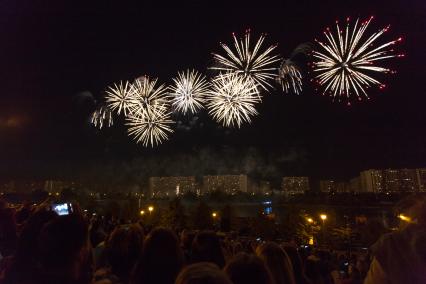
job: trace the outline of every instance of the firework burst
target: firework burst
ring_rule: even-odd
[[[374,74],[394,72],[385,67],[377,66],[377,62],[394,57],[402,57],[402,54],[398,55],[393,52],[392,46],[402,40],[401,38],[392,41],[377,45],[377,40],[388,30],[389,26],[378,31],[368,36],[364,36],[373,16],[367,20],[360,23],[358,19],[352,27],[348,17],[345,29],[341,29],[336,21],[336,31],[335,35],[329,28],[324,33],[326,38],[325,42],[317,41],[322,51],[314,50],[313,53],[314,58],[313,67],[316,80],[324,89],[323,94],[328,93],[335,98],[341,99],[344,98],[349,100],[354,95],[360,100],[364,97],[369,98],[366,89],[372,86],[379,86],[381,89],[385,87],[379,80],[374,78]]]
[[[164,112],[167,108],[168,101],[167,98],[167,88],[163,85],[156,86],[157,82],[157,78],[152,79],[147,76],[143,76],[135,80],[135,81],[132,85],[132,94],[131,99],[129,105],[130,107],[129,112],[134,115],[145,116],[151,116],[153,112]]]
[[[209,84],[204,76],[194,70],[187,70],[186,72],[178,73],[178,77],[173,79],[174,83],[170,88],[171,89],[170,96],[172,105],[176,110],[181,112],[185,115],[188,111],[194,114],[200,109],[203,108],[203,104],[205,103],[205,98],[209,90]]]
[[[91,114],[91,122],[94,126],[100,128],[98,129],[102,129],[104,125],[105,126],[109,127],[113,125],[113,118],[111,110],[104,106],[101,106]]]
[[[299,94],[302,90],[302,75],[300,71],[298,66],[292,61],[290,59],[286,59],[282,61],[282,62],[279,69],[279,73],[278,80],[280,83],[284,92],[287,93],[294,92],[292,93]]]
[[[173,122],[170,117],[170,113],[163,107],[154,106],[152,111],[148,113],[131,113],[127,118],[128,132],[129,136],[133,136],[136,143],[141,143],[145,147],[151,146],[152,147],[162,144],[163,141],[168,140],[168,134],[172,133],[173,131],[170,126]]]
[[[253,48],[250,43],[250,31],[247,31],[243,39],[238,40],[233,33],[234,45],[234,50],[226,44],[220,44],[226,53],[223,55],[213,53],[213,56],[218,65],[209,68],[214,70],[218,70],[226,75],[235,73],[243,76],[248,79],[256,85],[267,91],[269,87],[272,88],[271,82],[277,77],[276,73],[277,67],[273,65],[280,61],[280,56],[272,54],[276,46],[270,46],[265,49],[262,47],[266,36],[262,35],[257,41]]]
[[[255,108],[255,104],[261,101],[259,94],[255,85],[246,78],[235,73],[232,74],[220,75],[212,82],[212,89],[207,98],[207,106],[209,110],[209,114],[212,115],[215,120],[227,127],[232,127],[236,126],[240,127],[243,122],[251,123],[251,116],[257,115],[258,113]]]
[[[119,84],[114,84],[114,86],[109,86],[106,92],[105,100],[106,100],[108,106],[112,111],[116,111],[119,116],[122,110],[125,116],[126,116],[134,106],[134,102],[133,89],[131,84],[127,81],[123,82],[121,80]]]

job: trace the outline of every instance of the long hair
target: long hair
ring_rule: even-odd
[[[295,284],[295,279],[291,262],[287,254],[280,246],[275,243],[271,242],[266,243],[261,245],[256,249],[256,254],[264,261],[271,272],[276,284]]]

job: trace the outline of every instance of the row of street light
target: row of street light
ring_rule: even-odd
[[[154,211],[154,207],[152,206],[148,206],[148,211],[150,214]],[[145,210],[141,210],[140,213],[140,215],[143,215],[141,216],[145,215]]]
[[[320,218],[323,222],[324,225],[325,220],[326,222],[327,216],[326,214],[321,214],[319,216]],[[310,217],[309,216],[306,220],[310,223],[314,223],[314,220]]]

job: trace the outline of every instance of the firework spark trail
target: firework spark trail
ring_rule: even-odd
[[[315,77],[320,85],[324,87],[323,93],[330,93],[334,98],[339,97],[346,97],[348,100],[354,93],[360,101],[362,95],[369,99],[366,89],[374,85],[378,85],[381,89],[386,86],[377,79],[375,79],[371,73],[385,73],[394,72],[387,68],[374,65],[379,61],[396,57],[403,57],[403,54],[396,55],[390,47],[403,40],[400,38],[374,47],[376,41],[388,30],[389,26],[384,28],[364,39],[364,35],[373,17],[361,23],[357,20],[351,29],[349,18],[347,20],[346,28],[342,31],[339,25],[336,21],[336,35],[328,28],[324,33],[326,38],[326,42],[317,41],[323,51],[313,50],[314,61],[313,64],[313,69],[317,74]]]
[[[153,107],[154,110],[148,113],[131,113],[127,118],[128,131],[128,135],[133,137],[136,143],[141,143],[145,147],[151,146],[152,147],[162,144],[163,141],[168,140],[168,134],[173,133],[173,131],[170,126],[173,122],[170,117],[170,113],[166,111],[164,107],[158,106]]]
[[[133,89],[131,84],[127,81],[124,82],[120,81],[118,85],[114,83],[114,86],[109,86],[106,92],[105,100],[106,100],[108,106],[112,111],[116,111],[119,116],[122,110],[125,116],[126,116],[134,106]]]
[[[170,96],[172,105],[176,110],[182,112],[184,115],[188,112],[195,114],[198,110],[203,108],[203,104],[205,103],[205,98],[209,91],[209,84],[206,79],[203,75],[194,70],[188,70],[185,72],[179,72],[177,78],[173,78],[174,84],[169,88],[171,89]]]
[[[301,91],[302,93],[302,75],[298,66],[293,62],[289,59],[285,59],[287,60],[283,60],[279,69],[279,73],[278,80],[282,86],[282,90],[286,93],[288,93],[292,92],[296,94],[300,94]]]
[[[259,86],[266,91],[274,86],[269,82],[277,78],[276,72],[277,68],[274,64],[282,59],[277,55],[272,55],[272,53],[277,46],[270,46],[262,51],[262,45],[265,38],[264,34],[260,37],[252,49],[250,43],[250,31],[247,31],[243,39],[238,40],[234,33],[233,35],[235,51],[227,45],[222,43],[221,45],[226,54],[224,56],[219,54],[213,53],[214,58],[219,65],[211,67],[209,69],[218,70],[226,75],[236,73],[247,78],[257,86]]]
[[[167,94],[167,88],[163,85],[156,86],[157,78],[152,79],[147,76],[143,76],[136,79],[132,86],[132,94],[131,99],[129,104],[130,108],[129,109],[130,114],[144,116],[150,116],[154,112],[163,112],[167,109],[168,105]]]
[[[113,118],[111,110],[104,106],[101,106],[91,114],[91,122],[95,127],[99,127],[99,129],[102,129],[105,124],[108,128],[109,127],[113,125]]]
[[[207,98],[207,106],[209,110],[209,114],[217,121],[227,127],[232,127],[236,126],[240,127],[243,122],[251,123],[251,116],[257,115],[258,113],[255,108],[255,104],[260,102],[261,100],[258,92],[256,86],[251,83],[248,78],[245,78],[235,73],[232,74],[220,75],[212,82],[212,89]]]

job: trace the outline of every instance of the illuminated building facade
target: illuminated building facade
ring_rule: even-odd
[[[247,192],[247,175],[208,175],[203,177],[203,192],[206,193],[214,191],[222,191],[229,194],[235,193],[239,191],[243,192]]]
[[[366,192],[381,193],[395,193],[412,192],[425,191],[424,183],[426,180],[426,169],[388,169],[382,170],[370,169],[360,173],[361,189]]]
[[[321,192],[326,193],[335,192],[336,190],[336,181],[332,180],[320,180],[319,185],[319,186]]]
[[[283,177],[282,180],[282,190],[285,194],[290,195],[303,194],[308,191],[310,190],[309,179],[308,177],[298,176],[300,177]]]
[[[168,197],[173,197],[181,195],[190,192],[196,192],[196,181],[194,176],[178,176],[174,177],[149,177],[149,188],[151,197],[163,198]]]

